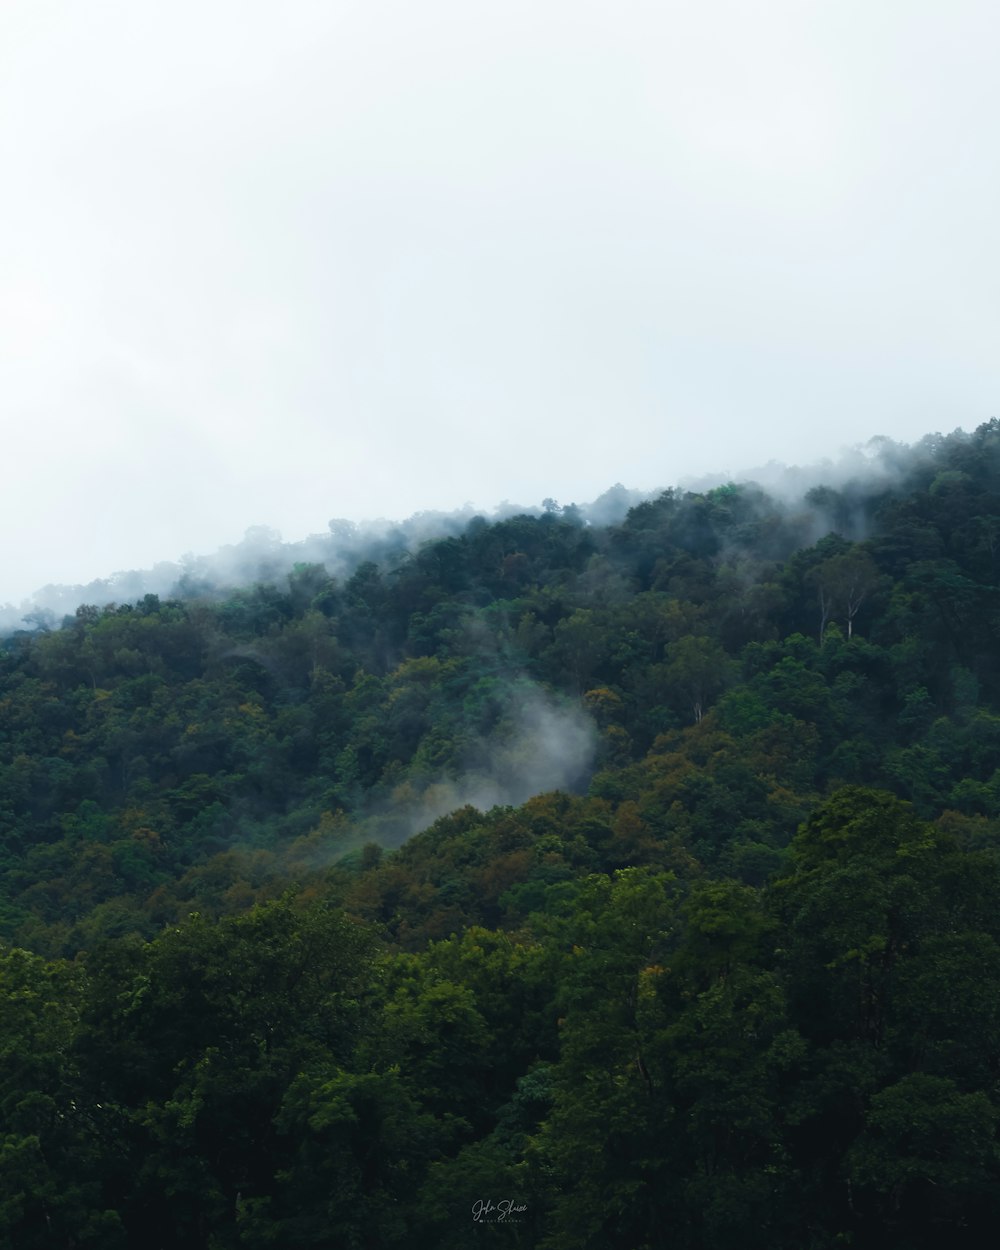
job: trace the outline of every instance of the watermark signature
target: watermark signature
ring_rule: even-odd
[[[475,1202],[472,1207],[472,1217],[474,1222],[483,1223],[503,1222],[508,1223],[516,1223],[527,1208],[526,1204],[518,1205],[513,1199],[503,1199],[496,1203],[489,1199],[484,1200],[480,1199]]]

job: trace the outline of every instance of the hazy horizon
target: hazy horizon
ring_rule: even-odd
[[[0,18],[0,146],[6,174],[0,236],[0,382],[8,471],[0,512],[7,536],[0,600],[18,602],[48,583],[74,584],[238,543],[249,526],[271,525],[290,540],[323,531],[329,518],[405,518],[417,512],[593,500],[616,482],[649,492],[701,475],[739,476],[766,462],[813,463],[881,434],[910,444],[931,431],[970,430],[995,415],[998,259],[995,231],[1000,182],[991,153],[1000,86],[991,64],[1000,18],[992,5],[808,0],[585,4],[512,0],[502,6],[301,0],[278,11],[258,0],[181,0],[167,8],[144,0],[10,4]]]
[[[18,599],[0,597],[0,629],[21,628],[19,612],[40,608],[59,614],[78,605],[62,592],[99,588],[100,593],[85,602],[131,602],[148,592],[171,593],[179,580],[186,577],[221,588],[248,585],[269,568],[282,570],[267,576],[282,576],[298,561],[325,563],[332,575],[343,576],[359,559],[378,558],[379,546],[386,542],[391,553],[401,538],[412,551],[423,541],[461,533],[474,516],[493,522],[521,513],[540,514],[550,508],[573,508],[583,524],[619,524],[630,508],[669,489],[699,493],[729,481],[758,485],[782,507],[802,506],[811,487],[895,483],[900,471],[899,450],[917,454],[918,446],[875,436],[865,444],[841,448],[837,457],[804,464],[786,464],[775,459],[744,471],[689,474],[648,491],[615,482],[593,499],[573,498],[526,501],[503,500],[489,508],[477,508],[470,502],[451,510],[425,508],[403,517],[328,518],[327,524],[307,533],[286,533],[259,519],[234,540],[214,547],[207,545],[167,558],[146,558],[131,566],[96,571],[84,560],[84,573],[74,581],[50,581],[34,586]]]

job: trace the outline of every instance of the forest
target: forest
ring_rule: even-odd
[[[466,519],[454,534],[365,552],[334,574],[317,561],[234,590],[199,583],[32,623],[0,640],[0,1246],[5,1250],[465,1249],[470,1246],[570,1250],[905,1250],[996,1244],[1000,1190],[1000,420],[971,432],[929,436],[911,448],[883,441],[872,471],[782,498],[750,483],[662,492],[607,524],[549,500],[541,514]]]

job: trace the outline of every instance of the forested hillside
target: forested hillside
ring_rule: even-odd
[[[608,527],[552,503],[543,515],[467,521],[461,532],[333,577],[318,563],[240,591],[81,608],[60,627],[10,635],[0,650],[0,1246],[15,1248],[388,1247],[522,1246],[548,1250],[821,1250],[840,1245],[886,1250],[994,1244],[1000,1205],[1000,421],[882,453],[877,473],[782,501],[749,484],[662,494]]]

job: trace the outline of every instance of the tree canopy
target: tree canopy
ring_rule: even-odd
[[[549,500],[542,515],[472,521],[443,540],[363,552],[345,576],[302,561],[287,575],[218,595],[202,584],[174,597],[79,609],[60,626],[41,620],[0,643],[0,1247],[135,1248],[530,1246],[543,1250],[822,1250],[837,1245],[894,1250],[986,1244],[1000,1216],[1000,620],[1000,427],[993,421],[971,435],[938,436],[894,458],[894,474],[817,487],[785,503],[748,484],[660,495],[607,526]]]

